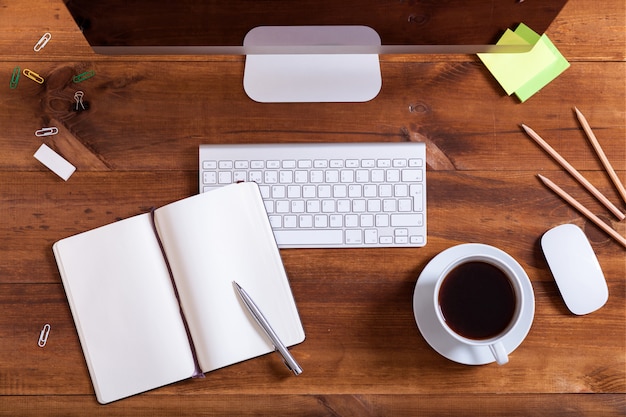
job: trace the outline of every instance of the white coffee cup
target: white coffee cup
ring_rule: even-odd
[[[434,298],[435,314],[440,325],[452,337],[464,345],[489,348],[498,364],[502,365],[508,363],[508,353],[502,342],[520,323],[526,297],[519,276],[503,260],[487,255],[476,254],[457,258],[452,261],[444,268],[435,285]]]

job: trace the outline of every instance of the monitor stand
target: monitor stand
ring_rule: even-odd
[[[376,97],[382,87],[382,81],[378,53],[321,53],[309,54],[305,53],[247,54],[243,81],[245,93],[253,100],[266,103],[289,102],[366,102]],[[244,40],[244,47],[281,47],[303,45],[341,45],[349,49],[351,45],[358,46],[381,46],[380,36],[371,28],[364,26],[261,26],[250,30]]]

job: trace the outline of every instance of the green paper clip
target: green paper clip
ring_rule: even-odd
[[[74,76],[73,78],[73,82],[75,83],[79,83],[95,76],[95,71],[93,70],[89,70]]]
[[[13,89],[17,88],[18,82],[19,82],[20,74],[21,71],[19,66],[16,66],[13,71],[10,83],[10,88]]]

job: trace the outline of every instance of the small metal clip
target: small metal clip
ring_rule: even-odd
[[[39,338],[38,342],[38,346],[43,348],[46,344],[49,336],[51,327],[50,324],[45,324],[42,329]]]
[[[19,66],[16,66],[13,71],[10,83],[10,88],[13,89],[17,88],[18,83],[20,76],[20,74],[21,70]]]
[[[78,91],[74,93],[74,98],[76,102],[75,109],[76,111],[80,111],[81,110],[78,106],[82,107],[82,110],[86,110],[85,106],[83,102],[84,92],[82,91]]]
[[[93,70],[89,70],[74,76],[73,78],[73,82],[75,83],[79,83],[95,76],[95,71]]]
[[[38,52],[48,43],[51,38],[51,34],[47,32],[39,39],[39,40],[35,45],[33,49],[34,49],[35,52]]]
[[[35,132],[35,136],[40,137],[49,136],[58,134],[59,131],[57,127],[45,127],[36,131]]]
[[[40,84],[44,84],[44,78],[40,76],[40,75],[29,69],[23,69],[23,74],[28,78]]]

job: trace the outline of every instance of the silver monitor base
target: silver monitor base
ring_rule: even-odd
[[[305,47],[304,53],[284,54],[247,54],[246,58],[243,85],[245,91],[252,100],[267,103],[290,102],[366,102],[376,97],[382,87],[382,81],[378,54],[307,54]],[[374,30],[365,26],[263,26],[252,29],[244,38],[244,46],[268,46],[313,45],[351,45],[381,46],[380,38]]]

